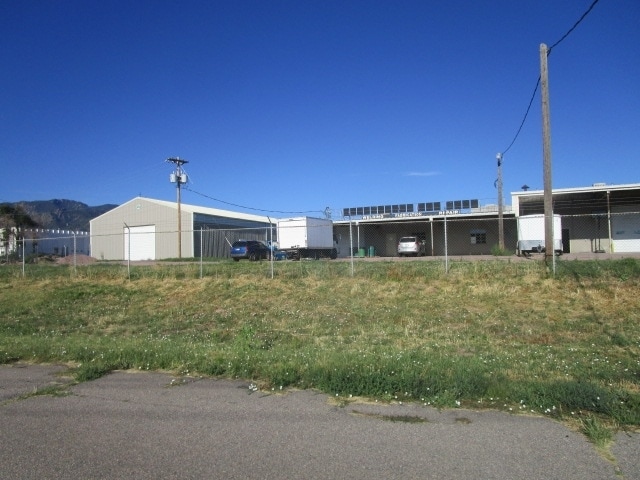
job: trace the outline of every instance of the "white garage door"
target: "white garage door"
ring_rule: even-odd
[[[631,252],[640,252],[640,215],[635,213],[631,214],[613,214],[611,218],[613,249],[614,253]]]
[[[155,260],[155,248],[156,242],[155,225],[149,225],[145,226],[137,226],[128,228],[124,227],[124,244],[125,260],[137,261],[138,260]]]

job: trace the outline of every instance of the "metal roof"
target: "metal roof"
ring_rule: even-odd
[[[189,213],[231,218],[266,223],[273,223],[275,219],[269,219],[269,217],[232,211],[181,203],[180,206],[182,212]],[[177,202],[167,201],[138,196],[113,209],[103,214],[105,215],[133,202],[143,200],[154,204],[163,206],[177,210]]]
[[[551,189],[554,195],[563,194],[582,193],[601,192],[613,191],[632,190],[640,190],[640,183],[628,184],[619,184],[619,185],[600,183],[595,183],[590,186],[586,187],[556,188]],[[522,197],[531,196],[539,196],[544,194],[544,190],[528,190],[526,191],[519,191],[511,192],[512,196]]]

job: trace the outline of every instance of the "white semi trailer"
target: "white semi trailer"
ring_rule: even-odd
[[[538,215],[531,215],[521,216],[517,218],[518,228],[518,233],[517,256],[528,256],[532,253],[546,252],[545,237],[545,216],[541,214]],[[559,215],[553,215],[553,233],[554,253],[560,255],[563,251],[562,239],[561,218]]]
[[[294,218],[280,219],[277,223],[277,232],[279,249],[285,251],[289,259],[298,260],[302,258],[310,258],[314,259],[327,258],[336,259],[338,254],[333,234],[333,223],[330,219],[326,219],[310,217],[296,217]]]

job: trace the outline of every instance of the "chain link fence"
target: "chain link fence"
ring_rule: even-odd
[[[158,230],[154,228],[131,230],[126,226],[121,234],[97,235],[68,233],[51,236],[42,235],[29,237],[15,247],[18,258],[24,263],[44,255],[67,257],[87,259],[137,265],[160,261],[213,263],[231,262],[231,247],[238,241],[258,241],[268,253],[257,257],[261,263],[268,262],[271,271],[283,262],[311,259],[323,261],[351,262],[352,268],[344,270],[353,273],[353,265],[363,261],[414,261],[429,260],[445,262],[451,260],[514,259],[527,260],[545,251],[544,215],[504,216],[501,221],[494,216],[461,216],[443,216],[373,220],[349,219],[304,226],[298,245],[280,243],[285,237],[283,229],[278,230],[277,223],[263,228],[202,228],[178,232]],[[640,257],[640,211],[631,211],[622,213],[556,216],[554,232],[554,249],[560,260],[595,258]],[[401,241],[410,243],[409,250],[398,250]],[[311,244],[312,240],[325,242],[321,245]],[[110,256],[104,256],[109,246]]]
[[[403,221],[374,222],[354,221],[337,223],[334,227],[338,237],[352,255],[360,257],[380,256],[385,257],[399,257],[398,244],[403,237],[414,237],[424,244],[424,249],[415,255],[436,257],[449,256],[482,256],[527,255],[545,251],[544,215],[528,215],[520,217],[509,216],[503,218],[501,223],[498,218],[458,217],[436,217],[411,222]],[[573,257],[589,257],[593,254],[635,254],[640,256],[640,212],[626,212],[613,214],[565,215],[555,215],[554,230],[554,249],[557,254]],[[521,245],[529,245],[522,250]]]

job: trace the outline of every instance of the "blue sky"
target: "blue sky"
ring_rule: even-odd
[[[176,187],[168,181],[173,168],[167,157],[184,157],[190,182],[182,192],[182,202],[255,213],[334,211],[334,219],[347,207],[479,198],[481,204],[496,203],[496,152],[504,152],[516,135],[540,73],[539,44],[553,45],[573,26],[594,0],[332,1],[25,1],[0,3],[0,63],[0,167],[6,173],[0,189],[0,202],[65,198],[93,205],[125,202],[138,195],[175,201]],[[557,188],[640,182],[640,3],[636,0],[600,0],[574,31],[552,50],[549,61],[553,186]],[[540,94],[538,90],[521,133],[503,158],[505,196],[524,185],[543,188]]]

